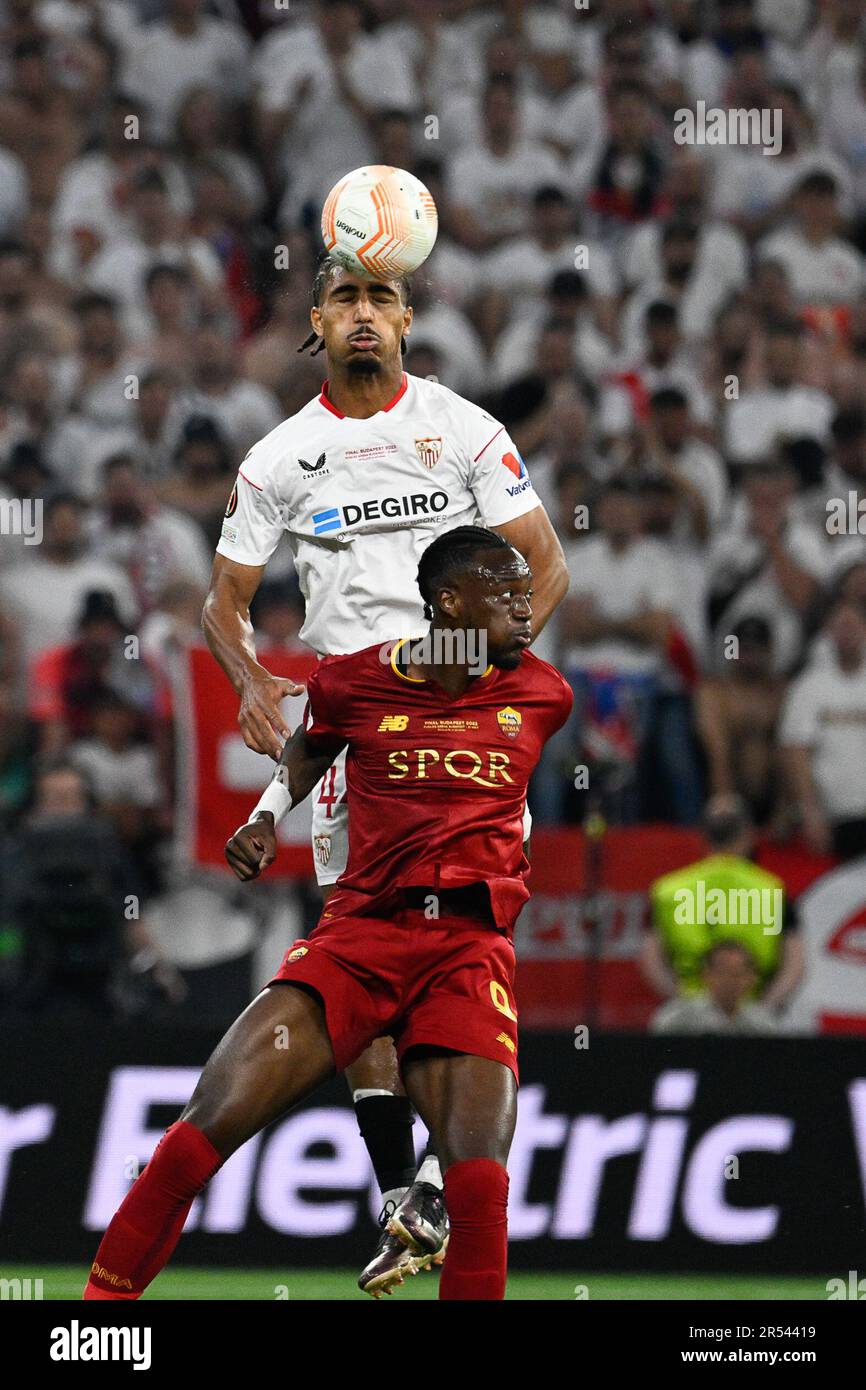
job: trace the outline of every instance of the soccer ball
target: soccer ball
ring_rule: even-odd
[[[430,254],[437,236],[438,216],[434,200],[425,186],[408,171],[384,165],[371,165],[356,169],[339,180],[329,193],[322,211],[322,234],[327,251],[348,269],[381,278],[393,278],[416,271]]]

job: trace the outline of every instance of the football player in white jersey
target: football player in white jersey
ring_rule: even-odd
[[[368,280],[324,256],[316,276],[311,313],[312,334],[303,347],[325,348],[329,375],[319,395],[257,443],[245,458],[230,496],[202,621],[209,645],[240,698],[239,724],[247,746],[278,761],[289,731],[279,710],[282,699],[303,691],[296,683],[272,676],[257,660],[248,609],[281,536],[287,532],[307,608],[301,636],[320,656],[351,653],[403,630],[408,636],[425,630],[415,579],[420,555],[440,529],[478,523],[498,531],[525,557],[533,573],[533,629],[537,635],[569,587],[561,546],[513,441],[499,421],[436,381],[406,375],[401,364],[413,318],[408,280]],[[383,1195],[383,1235],[358,1284],[375,1296],[442,1253],[446,1224],[438,1163],[428,1156],[413,1183],[412,1111],[400,1084],[392,1041],[382,1038],[347,1073],[359,1122]],[[328,771],[314,799],[313,842],[317,876],[325,900],[345,867],[348,847],[343,758]]]

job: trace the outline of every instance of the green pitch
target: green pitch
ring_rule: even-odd
[[[827,1300],[826,1281],[820,1277],[805,1278],[687,1275],[646,1275],[570,1274],[516,1271],[509,1276],[508,1295],[509,1300],[572,1301],[579,1297],[595,1300]],[[357,1270],[293,1269],[248,1270],[187,1268],[179,1267],[165,1271],[144,1295],[145,1299],[168,1300],[265,1300],[314,1301],[371,1300],[356,1288]],[[78,1300],[87,1277],[83,1266],[4,1266],[3,1278],[42,1279],[44,1300]],[[391,1301],[437,1299],[438,1275],[422,1272],[393,1293]]]

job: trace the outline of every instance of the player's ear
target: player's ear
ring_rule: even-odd
[[[455,617],[459,615],[460,609],[460,598],[458,593],[455,589],[447,588],[441,588],[437,595],[437,607],[449,617]]]
[[[319,337],[323,336],[322,331],[322,315],[320,306],[313,306],[310,311],[310,318],[311,324],[316,333]]]

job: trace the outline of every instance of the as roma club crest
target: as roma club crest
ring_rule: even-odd
[[[497,721],[502,732],[511,739],[517,738],[522,724],[522,715],[512,707],[508,706],[497,712]]]
[[[237,482],[232,489],[225,512],[225,518],[231,518],[237,510],[238,500]]]
[[[443,441],[442,437],[415,438],[415,450],[420,462],[430,469],[434,468],[442,454]]]

